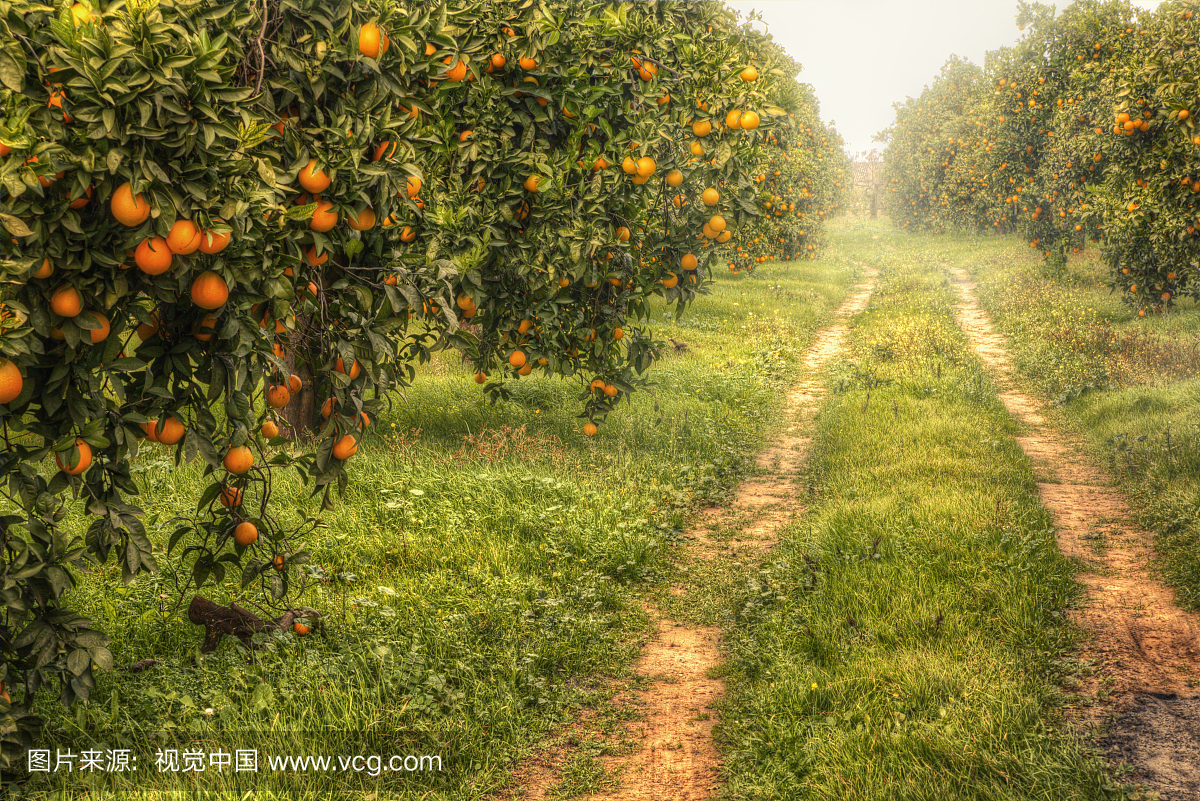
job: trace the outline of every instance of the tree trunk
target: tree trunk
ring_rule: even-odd
[[[315,389],[315,376],[309,362],[297,358],[297,352],[302,342],[306,339],[305,334],[312,321],[306,316],[302,316],[297,322],[296,330],[289,335],[285,360],[293,373],[299,376],[302,382],[301,391],[293,395],[289,403],[281,411],[281,416],[285,426],[281,433],[294,441],[307,441],[312,439],[319,429],[317,422],[318,407]]]
[[[877,196],[875,192],[872,192],[870,200],[870,212],[872,218],[877,218],[878,214],[877,203]]]

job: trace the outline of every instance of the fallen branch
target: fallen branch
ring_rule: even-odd
[[[222,606],[200,596],[194,596],[188,608],[188,620],[194,624],[204,626],[206,630],[205,639],[201,647],[201,653],[207,653],[216,649],[224,635],[236,636],[246,645],[251,645],[251,638],[256,633],[271,630],[287,631],[291,629],[296,619],[300,617],[320,618],[320,613],[310,609],[289,610],[275,620],[265,620],[236,604]]]

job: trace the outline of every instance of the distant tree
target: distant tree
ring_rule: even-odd
[[[855,153],[852,158],[855,187],[869,199],[871,217],[876,219],[878,212],[878,188],[882,176],[883,164],[882,156],[876,148],[869,151],[863,151]]]

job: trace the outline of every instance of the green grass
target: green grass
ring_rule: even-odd
[[[308,637],[266,636],[257,650],[228,639],[212,654],[199,655],[202,630],[186,621],[187,592],[176,608],[178,555],[163,552],[176,515],[190,511],[207,482],[196,465],[174,466],[161,450],[140,455],[136,472],[162,571],[125,587],[111,562],[82,575],[71,599],[112,636],[117,666],[152,657],[163,663],[142,673],[103,674],[91,701],[67,713],[46,695],[37,704],[48,725],[38,745],[53,750],[199,746],[206,752],[253,748],[265,755],[439,755],[441,772],[394,774],[205,774],[160,773],[143,752],[139,772],[38,776],[17,791],[23,798],[59,790],[108,797],[181,790],[292,798],[375,792],[390,798],[469,799],[494,791],[537,742],[586,707],[604,704],[606,678],[625,679],[647,622],[637,600],[664,576],[681,544],[680,529],[698,506],[718,501],[752,467],[753,454],[779,423],[782,387],[794,379],[801,354],[858,277],[852,264],[833,258],[818,263],[761,269],[755,276],[726,276],[676,324],[664,307],[656,309],[656,330],[688,344],[688,352],[669,351],[653,372],[659,384],[610,416],[594,441],[581,436],[577,383],[537,378],[517,380],[510,403],[487,405],[468,370],[446,355],[424,369],[404,400],[398,397],[349,464],[351,487],[335,510],[322,512],[293,475],[277,477],[270,508],[285,528],[312,514],[322,521],[307,541],[313,560],[301,569],[311,583],[301,602],[323,612],[325,625]],[[562,792],[606,782],[586,753],[570,763]],[[230,581],[202,593],[220,604],[238,600],[237,587]],[[86,520],[72,516],[67,530],[82,535]]]
[[[1063,726],[1063,673],[1069,670],[1072,633],[1063,612],[1078,595],[1071,566],[1057,550],[1048,512],[1039,504],[1035,480],[1014,436],[1019,433],[953,319],[951,284],[937,264],[969,264],[975,252],[968,242],[903,236],[883,228],[835,231],[835,251],[878,266],[882,275],[868,310],[852,320],[847,358],[826,371],[831,394],[819,413],[809,461],[809,511],[781,534],[780,544],[738,595],[723,671],[730,687],[719,725],[727,782],[722,797],[733,799],[1096,799],[1120,796],[1097,756]]]
[[[974,244],[978,258],[970,266],[979,276],[981,302],[1008,338],[1017,371],[1027,388],[1056,403],[1055,421],[1077,432],[1097,460],[1106,465],[1119,482],[1140,524],[1155,532],[1156,562],[1166,581],[1176,589],[1181,605],[1200,610],[1200,307],[1187,298],[1170,314],[1139,317],[1104,285],[1105,270],[1096,250],[1073,257],[1061,275],[1048,275],[1035,254],[1013,254],[1011,249],[986,240]]]

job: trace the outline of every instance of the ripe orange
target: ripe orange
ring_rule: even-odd
[[[240,488],[232,487],[226,487],[219,496],[220,503],[227,509],[232,509],[241,505],[243,498],[243,493]]]
[[[133,196],[130,182],[126,182],[115,190],[110,201],[110,208],[114,218],[128,227],[136,227],[146,221],[150,213],[150,207],[141,194]]]
[[[88,331],[92,344],[98,344],[106,339],[110,332],[110,323],[107,317],[99,312],[93,311],[88,312],[95,317],[101,326],[99,329],[92,329]]]
[[[50,305],[53,312],[61,317],[75,317],[83,310],[83,299],[78,290],[72,286],[66,285],[55,291],[51,297]]]
[[[253,544],[258,538],[258,531],[256,526],[252,523],[248,521],[243,521],[236,526],[234,534],[234,539],[237,545],[247,547]]]
[[[669,278],[662,280],[663,285],[668,289],[674,288],[678,283],[678,276],[672,272],[668,273]]]
[[[333,413],[334,407],[334,398],[328,398],[322,407],[322,417],[327,418]]]
[[[657,165],[653,158],[646,156],[638,159],[636,172],[639,177],[647,178],[653,175]]]
[[[522,184],[525,190],[535,194],[540,191],[538,187],[541,177],[537,175],[529,175]]]
[[[518,63],[522,70],[532,70],[537,67],[537,63],[535,59],[526,56],[519,58]]]
[[[268,420],[263,423],[259,433],[266,439],[273,439],[279,435],[279,427],[273,420]]]
[[[378,26],[373,23],[366,23],[361,26],[359,35],[358,44],[359,50],[361,54],[370,58],[377,59],[381,53],[382,35]]]
[[[622,242],[628,242],[631,236],[630,228],[622,226],[617,229],[616,234],[617,239]]]
[[[0,405],[9,403],[19,396],[23,388],[23,377],[16,363],[8,359],[0,359]]]
[[[44,260],[41,266],[33,273],[32,278],[45,279],[51,276],[54,271],[54,266],[48,257],[44,259]]]
[[[173,445],[179,442],[185,434],[185,428],[182,422],[174,416],[170,416],[166,420],[162,422],[155,434],[154,441],[167,445]]]
[[[308,163],[298,174],[298,181],[303,188],[311,193],[318,193],[323,191],[328,188],[331,182],[331,178],[322,170],[318,170],[316,159],[311,159]]]
[[[348,374],[351,380],[356,379],[361,373],[361,366],[358,360],[355,359]],[[335,371],[339,373],[346,374],[343,358],[339,356],[336,361],[335,366]]]
[[[610,397],[614,397],[618,394],[618,390],[614,385],[606,384],[603,388],[603,392],[605,396]]]
[[[177,255],[188,255],[198,250],[201,243],[201,233],[195,224],[189,220],[179,218],[173,225],[166,239],[167,245],[171,252]]]
[[[201,241],[199,247],[200,253],[211,254],[215,254],[220,252],[226,248],[231,240],[231,232],[220,233],[210,230],[204,230],[201,235]],[[214,218],[214,222],[221,222],[221,220]]]
[[[483,384],[487,382],[487,377],[485,373],[481,372],[477,372],[474,377],[475,382],[478,384]]]
[[[697,257],[689,252],[681,258],[681,264],[682,268],[688,271],[693,271],[697,269],[698,263]]]
[[[323,265],[329,260],[329,252],[325,251],[319,256],[316,255],[316,246],[315,244],[305,251],[305,259],[309,265],[314,267]]]
[[[702,200],[705,205],[710,207],[716,205],[719,201],[719,193],[715,188],[709,187],[702,194]]]
[[[415,176],[411,176],[407,178],[407,192],[410,199],[414,199],[420,191],[422,184],[422,178]]]
[[[593,423],[589,422],[583,426],[582,430],[584,435],[588,437],[594,437],[598,432],[597,426]]]
[[[624,332],[622,328],[618,327],[613,329],[613,335],[612,333],[614,339],[619,340],[623,338]]]
[[[56,461],[60,469],[69,475],[77,476],[83,473],[89,468],[92,461],[92,452],[90,446],[82,438],[76,438],[74,444],[76,452],[67,451],[56,453]],[[64,455],[68,456],[64,463]]]
[[[667,184],[672,187],[677,187],[681,185],[683,181],[683,176],[682,172],[676,169],[671,169],[665,176]]]
[[[741,127],[746,130],[753,130],[760,126],[760,116],[755,111],[747,111],[742,116],[740,120]]]
[[[193,303],[203,309],[212,310],[216,309],[223,305],[229,298],[229,288],[224,278],[219,274],[213,271],[204,271],[194,279],[191,286],[191,296]]]
[[[266,396],[266,400],[269,405],[274,408],[283,408],[290,402],[291,394],[287,386],[283,385],[274,385],[269,388]]]
[[[460,82],[466,77],[468,70],[466,62],[460,58],[447,70],[446,79],[451,82]],[[450,65],[451,57],[443,58],[443,64]]]
[[[490,61],[489,72],[494,69],[496,70],[501,69],[507,64],[506,57],[499,53],[495,53],[491,57]]]
[[[357,441],[352,435],[348,434],[342,437],[334,446],[332,452],[334,457],[340,460],[345,460],[356,454],[357,449]]]
[[[230,449],[224,457],[223,464],[226,470],[231,473],[237,475],[241,475],[246,473],[253,467],[253,454],[249,447],[242,445]]]
[[[144,238],[135,251],[135,262],[142,271],[149,275],[160,275],[168,271],[172,264],[173,255],[166,239],[158,236]]]
[[[314,212],[311,219],[310,224],[310,229],[320,232],[326,232],[332,229],[338,223],[338,216],[337,212],[332,210],[333,204],[329,201],[321,200],[317,200],[317,207]]]
[[[69,204],[69,208],[74,209],[80,209],[87,205],[93,195],[94,187],[90,186],[85,189],[84,195],[72,200]]]
[[[690,152],[694,157],[698,157],[703,155],[705,151],[702,146],[699,142],[692,142],[689,147]]]
[[[295,633],[299,636],[305,636],[310,633],[310,628],[307,626],[296,621],[293,625],[293,629]]]
[[[352,229],[362,231],[372,229],[376,223],[377,217],[374,211],[370,208],[367,208],[355,215],[347,215],[347,223]]]
[[[745,82],[755,82],[758,76],[758,72],[755,66],[751,65],[745,68],[740,74],[741,80]]]
[[[508,358],[509,364],[514,368],[518,369],[524,366],[527,360],[525,353],[521,350],[517,349],[512,352]]]
[[[711,121],[707,120],[698,120],[692,124],[692,131],[695,136],[701,138],[708,136],[711,133],[712,127]]]
[[[726,220],[720,215],[714,215],[709,219],[708,224],[715,233],[719,233],[725,230],[726,226]]]
[[[294,395],[299,393],[303,387],[303,381],[298,375],[293,374],[289,376],[288,383],[288,388],[291,394]]]

